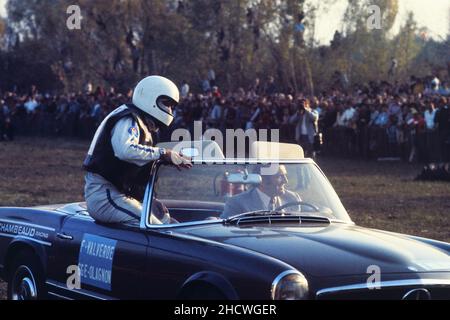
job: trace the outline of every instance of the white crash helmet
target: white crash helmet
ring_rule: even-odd
[[[134,89],[132,101],[135,106],[156,119],[168,127],[173,120],[172,108],[178,104],[179,100],[179,91],[176,85],[170,80],[164,77],[158,76],[148,76],[140,81]]]

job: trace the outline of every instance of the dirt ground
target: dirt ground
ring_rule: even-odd
[[[350,215],[357,224],[368,227],[422,236],[450,242],[450,183],[440,182],[417,182],[412,180],[420,171],[422,166],[391,162],[369,162],[350,160],[319,159],[318,163],[333,185]],[[88,148],[88,142],[58,139],[27,139],[21,138],[14,142],[0,142],[0,206],[27,206],[54,203],[83,201],[83,172],[81,166],[85,154]],[[6,286],[0,282],[0,297],[4,297]]]

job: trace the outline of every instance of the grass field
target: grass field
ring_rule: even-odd
[[[440,182],[417,182],[412,180],[421,171],[421,165],[412,165],[401,163],[366,162],[353,160],[318,159],[319,164],[332,183],[353,220],[358,224],[363,226],[422,236],[450,242],[450,183]],[[89,143],[85,141],[68,141],[61,139],[26,139],[22,138],[14,142],[0,142],[0,206],[25,206],[55,203],[62,203],[83,200],[83,173],[81,165]],[[4,297],[5,284],[0,282],[0,296]]]

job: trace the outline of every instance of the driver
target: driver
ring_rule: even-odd
[[[139,221],[142,209],[142,202],[151,167],[153,161],[161,159],[178,167],[188,168],[192,166],[191,162],[174,151],[161,148],[153,147],[152,132],[156,132],[161,127],[169,126],[173,119],[172,109],[179,103],[179,92],[175,84],[168,79],[160,76],[149,76],[140,81],[135,88],[131,104],[125,104],[112,111],[102,122],[96,132],[83,165],[87,172],[85,176],[85,196],[88,212],[97,221],[105,223],[126,223]],[[155,224],[170,223],[171,219],[167,210],[161,202],[153,201],[150,223]]]
[[[286,189],[286,185],[288,182],[286,166],[280,164],[276,173],[272,175],[262,175],[261,172],[261,165],[256,168],[255,172],[261,175],[262,181],[260,185],[237,195],[229,198],[226,203],[221,218],[225,219],[238,214],[260,210],[273,210],[288,203],[301,201],[300,196],[295,192],[290,191]]]

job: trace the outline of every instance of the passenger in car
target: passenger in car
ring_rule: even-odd
[[[262,181],[260,185],[249,190],[227,199],[224,210],[221,216],[224,219],[242,213],[260,210],[273,210],[285,204],[295,202],[300,202],[301,198],[298,193],[287,190],[285,185],[288,183],[286,167],[283,165],[279,165],[276,173],[272,175],[262,175],[262,166],[258,166],[255,171],[261,175]],[[299,211],[301,209],[297,206]]]

